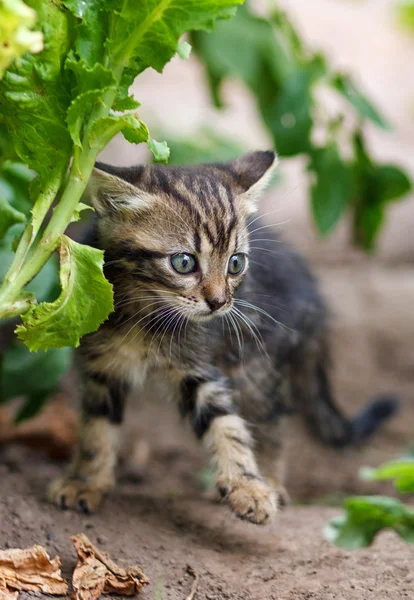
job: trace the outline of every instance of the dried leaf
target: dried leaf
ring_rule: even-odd
[[[55,395],[52,401],[48,403],[42,412],[34,418],[17,424],[14,423],[14,413],[6,408],[0,408],[0,444],[13,443],[21,443],[27,446],[43,450],[52,458],[66,459],[71,456],[76,436],[76,427],[77,419],[75,411],[70,406],[67,398],[64,394],[60,393]]]
[[[7,588],[2,588],[0,584],[0,600],[17,600],[18,596],[18,591],[13,592],[8,590]]]
[[[62,577],[60,568],[61,564],[58,555],[52,561],[43,547],[37,545],[28,549],[13,549],[0,551],[0,592],[3,598],[9,600],[17,598],[17,596],[14,592],[22,591],[41,592],[46,594],[65,595],[68,590],[68,586],[66,582]]]
[[[72,583],[76,600],[96,600],[102,593],[108,594],[135,595],[149,582],[141,568],[137,566],[120,567],[105,554],[96,548],[83,533],[71,537],[78,555],[78,562],[72,577]]]

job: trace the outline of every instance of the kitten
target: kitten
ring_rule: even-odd
[[[104,493],[112,486],[125,399],[130,389],[142,383],[149,372],[159,369],[166,375],[182,415],[189,418],[217,473],[217,489],[238,517],[261,525],[271,520],[285,496],[282,478],[282,426],[285,414],[301,410],[312,431],[325,443],[341,446],[359,442],[395,411],[395,402],[387,397],[374,401],[353,421],[344,417],[333,402],[329,384],[326,310],[313,279],[303,262],[254,217],[260,193],[268,181],[275,164],[275,155],[272,151],[251,153],[228,163],[179,168],[159,165],[117,168],[97,163],[90,188],[97,217],[90,243],[105,250],[105,276],[114,284],[115,310],[97,332],[83,337],[77,356],[84,386],[79,443],[68,475],[52,484],[50,498],[63,508],[76,507],[86,512],[96,509]]]

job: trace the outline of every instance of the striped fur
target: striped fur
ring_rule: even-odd
[[[125,399],[130,388],[142,384],[149,372],[160,370],[167,376],[182,415],[189,419],[197,437],[201,440],[217,473],[217,487],[238,517],[260,524],[270,521],[286,496],[282,483],[283,474],[282,431],[286,415],[300,408],[314,432],[326,442],[341,446],[352,441],[353,422],[345,419],[332,400],[327,375],[326,312],[313,279],[303,262],[275,237],[261,232],[260,222],[253,217],[261,191],[267,183],[275,163],[274,152],[256,152],[226,164],[181,168],[157,166],[122,169],[98,164],[89,190],[97,216],[88,235],[88,243],[105,250],[105,275],[114,285],[115,311],[96,333],[85,336],[76,356],[83,382],[83,408],[78,450],[67,476],[51,485],[50,498],[64,508],[75,506],[85,511],[96,509],[104,492],[112,486],[118,441]],[[195,258],[195,268],[185,275],[175,271],[171,257],[180,254]],[[236,255],[236,266],[246,264],[240,272],[231,272],[231,257]]]

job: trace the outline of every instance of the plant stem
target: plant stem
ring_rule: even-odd
[[[31,218],[24,231],[18,244],[14,258],[8,271],[5,277],[5,281],[13,282],[16,278],[29,251],[52,204],[60,187],[63,177],[62,169],[56,171],[54,178],[48,184],[48,188],[46,192],[41,192],[37,198],[33,209]]]

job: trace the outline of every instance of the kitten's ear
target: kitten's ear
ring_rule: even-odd
[[[277,154],[273,151],[259,151],[246,154],[234,160],[229,163],[232,172],[236,174],[237,181],[243,190],[239,198],[244,202],[247,212],[250,214],[257,210],[259,198],[269,183],[275,168],[278,163]]]
[[[122,218],[132,212],[137,212],[149,207],[151,200],[148,194],[141,190],[138,185],[134,185],[117,175],[107,172],[105,164],[105,171],[95,167],[93,171],[88,185],[87,192],[98,216],[101,217],[106,216]],[[116,171],[115,167],[110,170]]]

